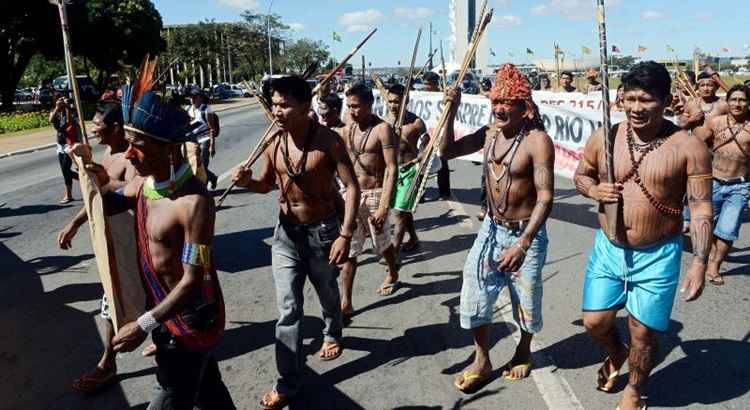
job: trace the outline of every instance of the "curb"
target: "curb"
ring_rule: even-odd
[[[47,144],[38,146],[30,148],[23,149],[6,153],[0,154],[0,159],[17,155],[29,153],[50,148],[56,147],[56,143]]]
[[[0,159],[4,158],[23,154],[30,153],[42,150],[56,147],[56,143],[47,144],[38,146],[14,151],[0,154]],[[222,107],[213,111],[217,113],[240,108],[243,108],[257,104],[257,100],[253,100],[245,104],[229,107]]]

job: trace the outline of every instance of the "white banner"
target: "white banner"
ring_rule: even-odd
[[[602,102],[601,93],[559,93],[543,91],[533,91],[533,99],[538,105],[547,131],[554,143],[556,151],[555,174],[572,179],[587,140],[594,130],[601,127],[602,117],[601,108]],[[463,95],[461,104],[457,113],[455,125],[455,134],[457,139],[493,122],[489,99],[478,95]],[[410,95],[409,110],[413,112],[425,122],[429,133],[433,133],[443,109],[443,94],[438,92],[426,92],[412,91]],[[376,90],[373,112],[382,117],[385,113],[383,102]],[[460,158],[468,161],[481,162],[484,154],[479,152]],[[612,111],[612,124],[625,120],[624,113]]]

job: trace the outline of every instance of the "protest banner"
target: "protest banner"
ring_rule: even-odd
[[[553,140],[556,152],[555,173],[560,176],[572,179],[586,143],[592,132],[601,126],[601,93],[560,93],[544,91],[533,91],[533,97],[539,108],[547,132]],[[493,122],[490,103],[486,97],[478,95],[464,95],[456,116],[455,133],[457,139]],[[424,121],[431,135],[443,110],[443,94],[439,92],[427,92],[413,91],[410,96],[408,109]],[[378,92],[374,90],[375,98],[373,112],[381,117],[385,115],[385,105]],[[483,153],[479,152],[459,158],[475,162],[482,162]],[[612,122],[616,123],[625,120],[624,113],[612,112]],[[615,95],[611,93],[613,100]]]

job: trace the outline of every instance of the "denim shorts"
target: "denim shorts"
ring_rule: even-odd
[[[511,230],[496,224],[489,216],[484,219],[464,266],[460,303],[460,322],[462,328],[471,329],[492,323],[493,306],[504,286],[509,288],[514,318],[520,329],[530,333],[538,333],[542,327],[542,296],[543,290],[541,273],[546,259],[548,240],[546,226],[541,227],[532,241],[517,277],[513,277],[512,272],[498,272],[498,263],[504,251],[512,247],[522,234],[522,230]]]
[[[723,185],[714,180],[713,183],[713,199],[714,220],[715,226],[714,231],[714,235],[726,241],[735,241],[738,237],[740,227],[742,222],[744,211],[750,197],[750,182],[728,185]]]

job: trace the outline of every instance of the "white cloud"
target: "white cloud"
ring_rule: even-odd
[[[548,6],[544,4],[534,6],[531,10],[531,14],[543,16],[544,15],[548,15],[550,12],[549,6]]]
[[[500,27],[512,27],[521,25],[521,18],[517,16],[513,15],[504,15],[498,17],[494,19],[496,25]]]
[[[382,17],[382,14],[379,10],[372,8],[365,10],[346,13],[343,14],[338,17],[338,23],[346,27],[348,31],[358,31],[349,29],[353,26],[370,26]]]
[[[584,20],[593,18],[595,15],[595,3],[590,0],[550,0],[545,3],[537,5],[531,8],[531,13],[535,15],[540,15],[544,16],[551,15],[559,15],[572,20]],[[606,8],[607,12],[620,4],[623,0],[609,0]]]
[[[349,32],[367,32],[371,31],[372,27],[370,25],[364,24],[354,24],[356,25],[351,25],[346,27],[346,31]]]
[[[661,20],[667,17],[663,12],[656,10],[644,10],[641,14],[641,19],[647,21]]]
[[[425,18],[430,17],[435,14],[433,10],[425,7],[405,8],[401,7],[394,9],[394,15],[401,18],[414,19],[421,19]]]
[[[251,10],[255,10],[259,8],[259,0],[217,0],[217,3],[222,6],[230,7],[243,10],[249,9]]]
[[[299,22],[289,22],[288,25],[292,31],[296,31],[297,32],[302,31],[305,29],[305,25]]]

